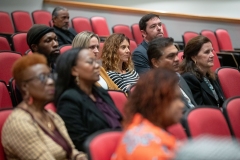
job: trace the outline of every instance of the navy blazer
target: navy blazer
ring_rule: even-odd
[[[59,46],[61,46],[67,44],[72,44],[73,39],[74,39],[77,34],[77,32],[72,28],[67,29],[69,30],[64,30],[59,28],[55,26],[53,26],[55,34],[57,35]]]
[[[57,112],[61,117],[65,123],[67,129],[70,137],[78,150],[84,150],[83,144],[87,137],[97,131],[104,129],[112,129],[104,115],[98,108],[89,96],[84,93],[79,87],[76,86],[67,90],[62,94],[57,102]],[[95,93],[99,96],[116,111],[120,118],[119,121],[122,121],[122,116],[118,110],[115,106],[113,101],[106,90],[105,90],[100,87],[94,86],[93,89]]]
[[[187,73],[182,74],[183,79],[184,78],[191,90],[196,103],[199,105],[203,105],[218,106],[222,106],[223,103],[225,99],[223,95],[223,93],[220,86],[219,86],[218,82],[214,80],[210,80],[210,81],[214,88],[219,98],[219,102],[217,102],[212,92],[208,86],[203,79],[198,79],[196,76],[189,72],[185,72]]]
[[[150,67],[147,53],[148,46],[148,42],[147,44],[143,39],[143,42],[134,50],[132,54],[132,58],[135,68],[136,71],[139,75],[148,71],[149,69],[150,71]]]

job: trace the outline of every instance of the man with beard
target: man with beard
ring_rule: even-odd
[[[48,62],[48,66],[50,67],[52,74],[54,71],[55,67],[55,63],[56,59],[60,53],[58,44],[57,37],[54,31],[54,29],[44,25],[36,24],[37,25],[33,25],[31,29],[28,31],[27,36],[27,42],[29,46],[33,53],[36,52],[42,54],[46,57]]]
[[[153,40],[149,43],[149,46],[147,52],[148,57],[150,66],[152,68],[160,68],[160,67],[164,68],[168,68],[174,71],[175,71],[179,78],[179,83],[178,83],[182,94],[183,100],[185,104],[184,112],[185,112],[189,109],[196,107],[197,105],[194,99],[191,91],[188,85],[178,72],[179,70],[179,65],[178,50],[174,44],[174,39],[170,37],[168,38],[160,37]]]
[[[54,9],[52,13],[52,19],[54,31],[56,34],[58,38],[59,47],[60,46],[66,44],[72,44],[72,41],[77,34],[75,30],[73,28],[69,28],[69,13],[67,9],[63,7],[59,6]]]
[[[154,14],[147,14],[140,19],[139,23],[139,27],[141,31],[143,39],[143,41],[134,51],[132,55],[132,59],[134,63],[135,68],[139,75],[149,70],[150,69],[148,57],[147,55],[148,43],[154,39],[158,37],[163,37],[163,33],[162,24],[160,19],[158,15]]]

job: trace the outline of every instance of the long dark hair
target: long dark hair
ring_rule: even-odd
[[[195,37],[190,40],[187,44],[184,50],[184,58],[180,66],[180,71],[178,71],[182,74],[186,72],[189,72],[195,75],[198,79],[202,79],[203,75],[203,74],[192,59],[192,57],[198,55],[199,52],[204,44],[210,42],[211,44],[211,42],[207,37],[203,36],[200,35],[200,36]],[[209,69],[206,75],[207,77],[211,79],[215,79],[215,76],[213,72]]]
[[[79,52],[85,48],[81,48],[77,47],[79,48],[74,48],[67,51],[60,55],[57,60],[56,65],[56,70],[58,77],[55,83],[56,89],[55,93],[55,97],[54,102],[56,106],[57,104],[57,102],[62,93],[69,88],[74,85],[75,85],[75,75],[74,77],[71,73],[72,67],[76,65],[78,58]]]

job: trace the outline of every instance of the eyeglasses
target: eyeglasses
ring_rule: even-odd
[[[98,59],[93,60],[95,59],[93,59],[91,60],[85,61],[89,64],[92,65],[99,64],[97,65],[102,66],[102,60]]]
[[[99,45],[94,45],[87,47],[92,50],[94,50],[96,47],[99,51]]]
[[[35,76],[29,79],[24,81],[25,82],[29,82],[33,80],[36,80],[37,79],[38,81],[39,79],[42,84],[46,84],[46,83],[48,79],[49,78],[50,78],[55,81],[57,78],[57,74],[56,73],[42,74],[44,73],[40,74],[37,76]]]

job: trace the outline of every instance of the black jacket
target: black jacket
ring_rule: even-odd
[[[203,105],[218,106],[222,106],[223,103],[225,99],[223,95],[223,93],[220,86],[219,86],[218,82],[214,80],[210,80],[210,81],[214,88],[219,98],[219,102],[216,101],[212,92],[208,86],[204,81],[203,79],[199,79],[194,75],[191,73],[187,72],[181,75],[184,78],[192,92],[194,98],[196,103],[199,105]]]
[[[64,121],[69,134],[74,144],[78,150],[83,150],[83,144],[87,137],[97,131],[104,129],[111,129],[111,128],[104,115],[97,107],[90,97],[86,95],[83,91],[79,89],[80,88],[76,86],[74,87],[69,89],[64,92],[60,97],[57,103],[57,112],[61,117]],[[119,111],[118,110],[115,106],[113,101],[106,90],[96,86],[94,86],[93,89],[95,93],[96,93],[107,103],[116,111],[120,118],[119,121],[123,120],[121,115]]]
[[[67,44],[72,44],[72,42],[74,38],[77,34],[75,30],[72,28],[67,29],[69,30],[64,30],[59,28],[55,26],[53,27],[54,29],[54,31],[58,38],[59,47],[60,46]]]

